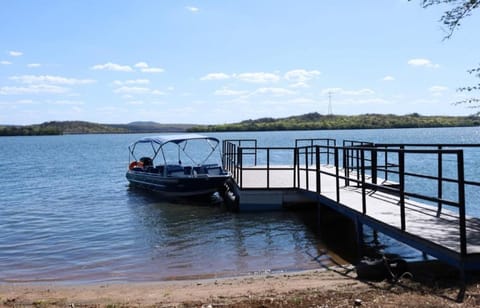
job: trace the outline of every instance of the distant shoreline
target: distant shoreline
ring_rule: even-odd
[[[322,115],[315,112],[303,115],[284,118],[263,118],[255,120],[247,120],[237,123],[213,125],[179,124],[164,124],[153,122],[134,122],[126,124],[105,124],[80,121],[55,121],[32,125],[0,125],[0,136],[28,136],[82,134],[92,134],[163,133],[210,132],[280,131],[293,130],[336,130],[359,129],[389,129],[414,128],[474,127],[480,126],[480,119],[479,115],[463,116],[423,116],[418,114],[398,115],[367,114],[350,116],[338,115]]]

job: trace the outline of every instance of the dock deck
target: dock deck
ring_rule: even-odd
[[[232,158],[227,167],[232,172],[234,180],[234,188],[240,210],[264,209],[272,209],[288,202],[314,202],[320,206],[326,206],[351,219],[357,227],[357,236],[363,236],[363,224],[436,258],[459,268],[462,274],[467,270],[480,270],[480,218],[467,216],[465,210],[465,185],[480,186],[479,182],[465,181],[463,170],[463,153],[461,149],[444,149],[449,145],[442,145],[435,149],[405,149],[405,144],[391,149],[384,145],[378,147],[372,144],[356,143],[349,146],[338,147],[330,145],[312,145],[304,147],[280,148],[243,148],[233,144],[225,145],[228,157]],[[406,155],[433,155],[437,160],[438,170],[435,176],[415,173],[409,170],[405,159]],[[406,178],[416,177],[433,181],[438,187],[433,196],[412,192],[405,188]],[[280,164],[272,162],[276,151],[284,151],[292,153],[288,160],[294,164]],[[449,172],[449,178],[444,174],[443,167],[445,157],[456,162],[455,178]],[[453,201],[444,196],[445,182],[452,186],[458,199]],[[258,151],[265,151],[264,158],[257,157]],[[388,176],[388,181],[377,175],[382,173]],[[255,155],[254,163],[246,163],[252,160],[250,155]],[[387,172],[394,173],[397,181],[392,181],[393,176]],[[378,161],[385,162],[380,167]]]

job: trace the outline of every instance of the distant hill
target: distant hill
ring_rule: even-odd
[[[0,126],[0,136],[31,135],[51,135],[74,134],[94,134],[117,133],[149,133],[172,132],[184,132],[194,126],[193,124],[162,124],[154,122],[134,122],[126,124],[103,124],[81,121],[52,121],[40,124],[21,126],[10,125]]]
[[[167,132],[184,132],[191,128],[195,126],[195,124],[161,124],[156,122],[146,121],[136,121],[138,122],[133,122],[126,124],[114,124],[108,125],[115,128],[124,129],[128,131],[126,132],[144,133]]]
[[[364,129],[387,128],[415,128],[438,127],[455,127],[480,126],[480,117],[477,115],[459,117],[453,116],[423,116],[416,113],[405,115],[382,114],[344,115],[324,115],[317,113],[309,113],[303,115],[280,118],[262,118],[254,120],[246,120],[241,122],[230,124],[212,125],[204,126],[206,125],[192,127],[189,131],[255,131],[278,130],[318,130],[341,129]]]
[[[47,135],[80,134],[123,133],[153,133],[176,132],[203,132],[226,131],[256,131],[279,130],[317,130],[340,129],[363,129],[386,128],[414,128],[437,127],[457,127],[480,126],[480,118],[479,114],[460,117],[452,116],[423,116],[416,113],[407,115],[379,114],[368,114],[347,116],[343,115],[324,115],[317,113],[310,113],[302,115],[280,118],[262,118],[229,124],[213,125],[177,124],[162,124],[155,122],[143,121],[133,122],[126,124],[103,124],[80,121],[53,121],[40,124],[24,126],[0,126],[0,136],[27,135]]]

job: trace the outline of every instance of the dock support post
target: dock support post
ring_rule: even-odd
[[[321,235],[322,229],[322,214],[323,206],[319,201],[317,204],[317,234]]]
[[[466,283],[467,278],[465,270],[465,267],[463,262],[461,262],[460,267],[460,289],[458,294],[457,295],[456,301],[461,304],[464,300],[466,289]]]
[[[365,171],[365,153],[364,149],[361,149],[361,181],[362,189],[361,187],[362,195],[362,212],[365,216],[366,212],[366,198]]]
[[[399,152],[398,151],[399,167],[399,184],[400,202],[399,200],[400,205],[401,225],[401,230],[404,231],[406,230],[405,211],[405,185],[404,181],[405,177],[405,159],[404,154],[405,156],[404,150],[402,145]]]
[[[355,232],[357,248],[357,252],[358,260],[360,260],[362,258],[363,254],[364,238],[363,225],[361,221],[357,218],[354,219],[355,227]]]
[[[315,149],[315,155],[316,177],[316,191],[317,193],[321,193],[321,182],[320,163],[320,150],[319,146],[316,146]]]
[[[459,150],[457,154],[457,165],[458,187],[458,193],[459,215],[460,242],[461,258],[464,259],[467,254],[467,249],[466,226],[466,221],[465,198],[465,189],[464,166],[464,161],[463,150]]]

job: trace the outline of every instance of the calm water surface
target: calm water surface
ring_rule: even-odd
[[[253,213],[230,213],[216,202],[201,204],[173,204],[162,201],[141,191],[130,189],[125,178],[128,156],[127,147],[139,135],[72,135],[40,137],[0,137],[0,283],[57,281],[66,282],[140,281],[223,276],[257,272],[319,268],[322,264],[330,265],[332,261],[317,236],[311,213],[297,212]],[[441,129],[367,130],[236,133],[210,134],[222,138],[258,138],[260,146],[293,146],[295,138],[327,138],[364,140],[378,142],[480,143],[480,129],[476,128]],[[475,177],[479,170],[477,152],[466,153],[467,176]],[[475,203],[469,207],[470,214],[479,214],[479,209]],[[390,249],[403,251],[402,247],[392,243]]]

